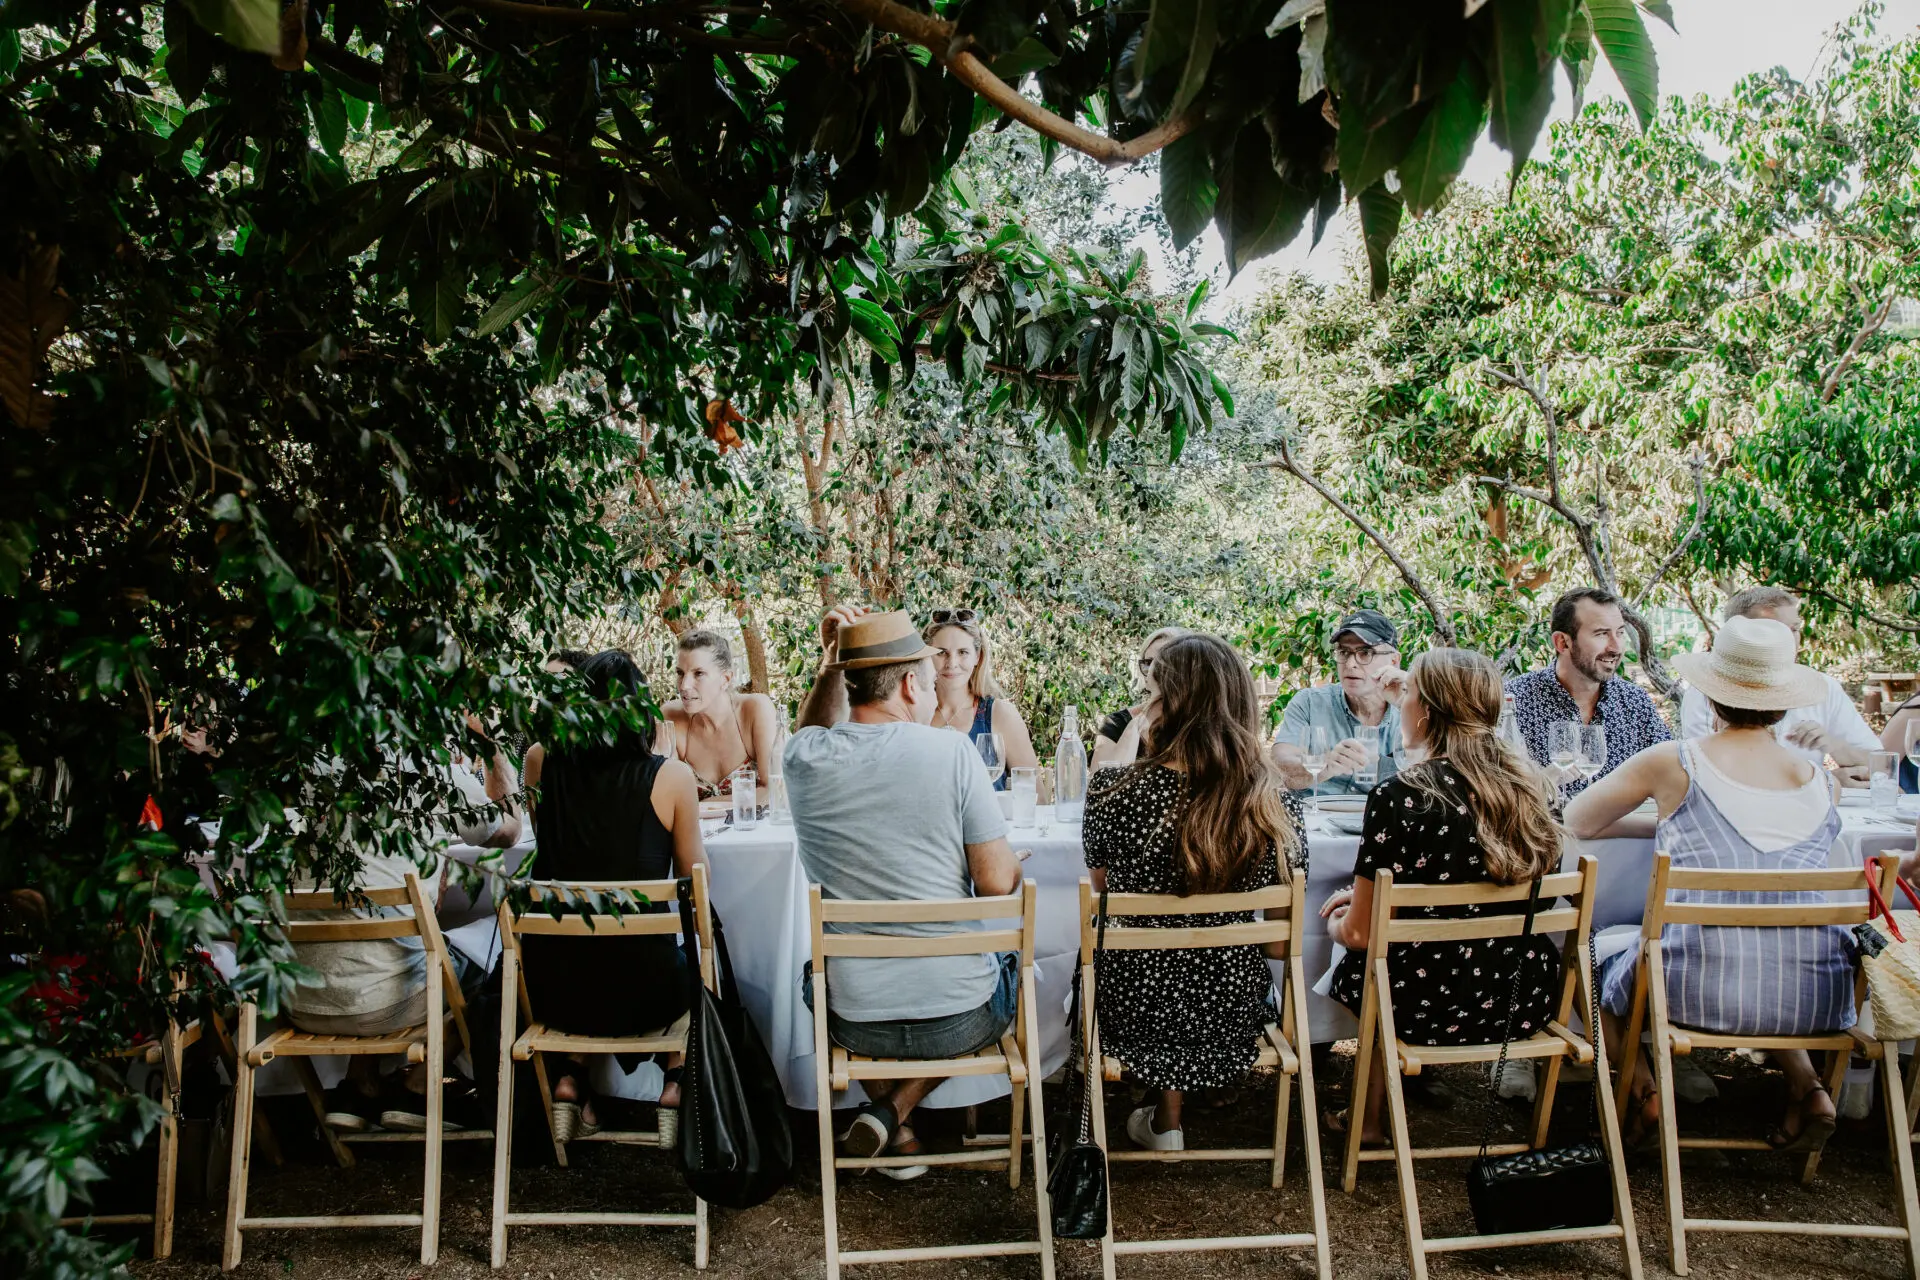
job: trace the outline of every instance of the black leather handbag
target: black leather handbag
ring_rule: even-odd
[[[1077,970],[1073,978],[1070,1017],[1070,1051],[1067,1080],[1076,1113],[1067,1125],[1057,1126],[1050,1138],[1048,1156],[1050,1167],[1047,1187],[1055,1237],[1084,1240],[1101,1239],[1106,1234],[1109,1214],[1106,1152],[1092,1139],[1093,1090],[1100,1085],[1087,1068],[1087,1046],[1083,1037],[1082,977]],[[1095,958],[1096,982],[1103,947],[1107,897],[1102,892]]]
[[[1606,1153],[1601,1143],[1594,1140],[1491,1158],[1485,1153],[1493,1131],[1491,1109],[1478,1155],[1467,1171],[1467,1191],[1478,1234],[1499,1235],[1604,1225],[1614,1217],[1612,1186]],[[1524,958],[1517,955],[1501,1052],[1493,1077],[1496,1085],[1504,1071],[1516,1016]],[[1597,987],[1592,936],[1589,940],[1590,990],[1589,1035],[1599,1035]],[[1539,900],[1540,880],[1534,881],[1520,938],[1530,938]],[[1607,1086],[1595,1071],[1595,1115],[1598,1128],[1598,1090]]]
[[[704,1201],[727,1208],[746,1209],[763,1203],[785,1185],[791,1175],[793,1151],[784,1092],[760,1035],[741,1003],[719,918],[712,920],[720,988],[717,998],[700,980],[699,945],[692,909],[691,880],[681,879],[678,885],[683,945],[690,988],[688,1041],[683,1074],[680,1130],[677,1163],[687,1188]]]

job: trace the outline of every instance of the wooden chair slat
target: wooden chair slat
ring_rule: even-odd
[[[1520,914],[1459,919],[1428,920],[1396,917],[1390,921],[1386,939],[1391,944],[1421,941],[1462,941],[1519,937],[1526,928],[1526,918]],[[1579,927],[1581,912],[1576,906],[1536,912],[1530,932],[1539,937]],[[1396,897],[1395,907],[1404,906]]]
[[[366,905],[377,907],[396,907],[409,905],[408,891],[404,885],[389,887],[371,888],[348,893],[343,897],[331,889],[289,891],[282,895],[283,905],[290,910],[356,910]]]
[[[820,949],[826,957],[874,958],[902,958],[990,954],[1020,950],[1026,937],[1021,929],[976,931],[928,937],[875,934],[825,933]]]
[[[1107,927],[1103,946],[1110,951],[1171,950],[1201,949],[1286,942],[1292,937],[1292,921],[1284,918],[1277,920],[1195,927]]]
[[[1259,910],[1286,911],[1291,905],[1294,893],[1292,884],[1277,884],[1242,893],[1180,895],[1168,894],[1110,893],[1106,901],[1109,918],[1125,916],[1211,914]]]
[[[828,923],[909,923],[952,922],[1017,918],[1023,909],[1020,894],[993,897],[938,900],[858,900],[822,898],[822,920]]]

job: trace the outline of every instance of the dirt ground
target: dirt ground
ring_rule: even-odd
[[[1704,1217],[1774,1217],[1885,1224],[1895,1223],[1884,1122],[1878,1109],[1866,1122],[1843,1122],[1810,1189],[1801,1187],[1787,1158],[1761,1153],[1699,1153],[1687,1158],[1688,1213]],[[1121,1236],[1205,1236],[1309,1229],[1307,1191],[1296,1123],[1285,1188],[1269,1191],[1264,1164],[1118,1165],[1115,1177],[1116,1220]],[[1034,1230],[1031,1190],[1008,1191],[1004,1173],[938,1167],[916,1183],[895,1184],[870,1175],[842,1179],[842,1247],[883,1247],[1017,1238]],[[288,1160],[279,1170],[259,1160],[249,1209],[262,1214],[404,1212],[416,1202],[420,1148],[410,1145],[359,1146],[357,1167],[342,1172],[326,1160],[303,1100],[287,1098],[271,1108]],[[751,1212],[714,1211],[709,1276],[716,1280],[824,1274],[813,1117],[795,1113],[795,1139],[804,1166],[794,1184]],[[520,1280],[570,1280],[691,1274],[691,1232],[664,1228],[516,1228],[505,1273]],[[664,1155],[641,1148],[579,1143],[573,1169],[517,1168],[513,1183],[515,1209],[676,1209],[689,1203]],[[1693,1277],[1854,1277],[1887,1280],[1907,1275],[1897,1243],[1842,1237],[1694,1235],[1690,1240]],[[240,1280],[294,1277],[328,1280],[419,1276],[416,1234],[400,1230],[255,1232],[248,1235]],[[1402,1214],[1390,1164],[1365,1165],[1354,1195],[1340,1192],[1335,1151],[1324,1151],[1334,1272],[1344,1280],[1406,1276]],[[465,1141],[448,1145],[438,1278],[487,1277],[492,1145]],[[1717,1101],[1681,1109],[1686,1131],[1752,1137],[1777,1115],[1781,1077],[1740,1060],[1701,1055],[1722,1090]],[[1538,1278],[1621,1274],[1617,1244],[1597,1244],[1447,1255],[1431,1263],[1435,1276],[1517,1274]],[[1311,1277],[1312,1252],[1249,1251],[1123,1258],[1124,1277]],[[1456,1097],[1450,1109],[1412,1111],[1416,1142],[1474,1142],[1490,1107],[1501,1125],[1517,1127],[1527,1114],[1516,1105],[1492,1102],[1471,1068],[1455,1068],[1439,1076]],[[1187,1132],[1191,1147],[1257,1144],[1273,1119],[1271,1085],[1255,1076],[1224,1106],[1189,1105]],[[133,1264],[142,1280],[217,1276],[222,1210],[205,1201],[182,1207],[173,1259]],[[1643,1263],[1651,1276],[1669,1275],[1664,1204],[1656,1159],[1630,1163]],[[1469,1231],[1461,1161],[1422,1163],[1419,1182],[1429,1236]],[[1038,1276],[1037,1259],[1019,1258],[857,1269],[897,1280]],[[1566,1086],[1557,1109],[1555,1139],[1572,1140],[1591,1104],[1587,1086]],[[1056,1252],[1061,1280],[1098,1276],[1097,1246],[1061,1241]],[[1344,1106],[1352,1059],[1336,1053],[1323,1061],[1321,1109]],[[960,1112],[926,1116],[920,1131],[929,1145],[957,1140]],[[1117,1133],[1132,1102],[1127,1085],[1110,1086],[1107,1111]],[[1005,1129],[1004,1105],[982,1111],[982,1127]]]

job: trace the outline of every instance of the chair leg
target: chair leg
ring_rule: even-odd
[[[353,1167],[356,1158],[326,1122],[324,1091],[311,1058],[302,1055],[290,1057],[313,1112],[321,1133],[328,1146],[338,1167],[343,1169]]]
[[[1825,1083],[1829,1096],[1837,1103],[1841,1095],[1846,1072],[1851,1054],[1845,1050],[1832,1051],[1830,1065]],[[1800,1180],[1803,1185],[1811,1185],[1815,1178],[1822,1152],[1815,1151],[1809,1154],[1803,1165]]]
[[[1317,1280],[1331,1280],[1330,1240],[1326,1214],[1326,1201],[1311,1046],[1301,1044],[1296,1046],[1300,1064],[1300,1096],[1301,1126],[1315,1241]],[[1304,1011],[1307,991],[1304,974],[1297,963],[1289,963],[1290,981],[1294,984],[1293,1007]]]
[[[1608,1157],[1616,1218],[1623,1230],[1622,1247],[1629,1280],[1642,1280],[1642,1266],[1633,1214],[1618,1113],[1611,1084],[1610,1067],[1604,1039],[1598,1028],[1593,1028],[1595,1102],[1600,1115],[1601,1140]]]
[[[171,1255],[177,1185],[179,1148],[179,1129],[176,1111],[177,1093],[182,1075],[184,1053],[178,1030],[169,1028],[162,1041],[163,1073],[168,1095],[158,1135],[158,1171],[153,1219],[153,1256],[157,1261]]]
[[[501,1002],[497,1083],[493,1199],[490,1250],[490,1266],[497,1270],[505,1265],[507,1250],[507,1225],[514,1103],[513,1090],[515,1073],[511,1050],[517,1034],[516,1016],[517,1008],[510,995],[516,988],[517,954],[512,945],[504,948],[502,967],[502,991],[508,994]]]
[[[1032,1138],[1036,1205],[1039,1233],[1042,1280],[1054,1280],[1055,1270],[1050,1201],[1047,1188],[1048,1177],[1043,1083],[1038,1073],[1037,1058],[1040,1044],[1037,1007],[1035,971],[1031,966],[1023,976],[1022,1012],[1026,1023],[1026,1038],[1036,1062],[1030,1062],[1031,1086],[1027,1094]],[[1022,1158],[1018,1137],[1018,1111],[1016,1107],[1014,1123],[1015,1138],[1012,1155],[1016,1163]]]
[[[695,1270],[706,1270],[709,1264],[709,1230],[707,1201],[696,1197],[695,1204],[695,1233],[694,1264]]]
[[[249,1003],[240,1007],[234,1095],[234,1109],[227,1217],[224,1234],[221,1266],[223,1271],[231,1271],[240,1264],[242,1256],[242,1234],[240,1224],[246,1213],[248,1166],[251,1149],[251,1126],[254,1098],[254,1070],[247,1061],[256,1039],[257,1008]]]
[[[437,1260],[440,1231],[440,1209],[444,1134],[443,1111],[443,1081],[445,1046],[445,1023],[441,969],[436,963],[427,966],[426,1126],[420,1264],[431,1267]]]
[[[1274,1131],[1274,1154],[1271,1173],[1271,1187],[1277,1191],[1283,1186],[1291,1104],[1293,1077],[1283,1069],[1276,1068],[1276,1113]]]
[[[824,1237],[826,1280],[840,1280],[837,1209],[837,1180],[830,1072],[831,1043],[826,1030],[824,985],[817,973],[813,978],[816,1003],[814,1049],[817,1124]]]
[[[1343,1169],[1343,1190],[1350,1195],[1356,1187],[1362,1141],[1361,1135],[1374,1055],[1373,1050],[1381,993],[1385,988],[1387,971],[1384,958],[1366,982],[1358,1028],[1358,1045],[1348,1115],[1348,1131]]]
[[[531,1056],[544,1110],[548,1120],[548,1130],[555,1154],[557,1163],[561,1167],[568,1167],[566,1145],[560,1141],[553,1127],[554,1096],[546,1067],[545,1054],[537,1051]]]
[[[1660,1111],[1659,1124],[1662,1151],[1663,1179],[1668,1211],[1672,1270],[1676,1276],[1688,1276],[1688,1266],[1678,1128],[1672,1081],[1673,1059],[1664,1016],[1654,1020],[1654,1042],[1653,1067]]]
[[[1088,1039],[1089,1057],[1087,1067],[1092,1083],[1091,1132],[1104,1157],[1109,1148],[1104,1101],[1104,1079],[1103,1054],[1097,1041],[1097,1027],[1095,1036]],[[1114,1190],[1111,1160],[1105,1160],[1109,1183],[1107,1221],[1101,1244],[1101,1263],[1103,1280],[1115,1280]]]
[[[1546,1059],[1545,1079],[1538,1082],[1530,1135],[1530,1146],[1537,1150],[1545,1147],[1551,1124],[1553,1108],[1564,1060],[1561,1055]]]
[[[1910,1121],[1920,1116],[1920,1045],[1909,1061],[1907,1072],[1909,1078],[1906,1087],[1905,1109]],[[1887,1069],[1897,1071],[1898,1056],[1895,1048],[1888,1047]],[[1909,1141],[1920,1140],[1920,1135],[1909,1133]]]
[[[1907,1230],[1906,1251],[1910,1274],[1916,1280],[1920,1280],[1920,1195],[1917,1191],[1911,1139],[1911,1116],[1906,1107],[1898,1071],[1898,1044],[1886,1041],[1879,1073],[1881,1079],[1889,1133],[1896,1195],[1899,1201],[1902,1220]]]
[[[1412,1154],[1413,1146],[1407,1118],[1398,1061],[1387,1061],[1384,1066],[1386,1090],[1397,1178],[1400,1189],[1412,1280],[1426,1280],[1427,1272],[1423,1233]],[[1386,996],[1385,963],[1380,961],[1379,1034],[1383,1058],[1397,1058],[1396,1042],[1390,999]],[[1360,1132],[1365,1100],[1364,1095],[1356,1093],[1350,1126],[1355,1136]]]
[[[1021,1168],[1023,1161],[1022,1141],[1024,1124],[1023,1108],[1026,1100],[1027,1084],[1024,1079],[1015,1080],[1010,1078],[1010,1100],[1008,1179],[1009,1188],[1017,1190],[1020,1184]]]

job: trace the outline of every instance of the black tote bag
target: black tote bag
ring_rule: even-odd
[[[712,920],[721,991],[716,995],[701,984],[698,941],[692,909],[691,881],[683,878],[677,885],[690,989],[688,1043],[683,1073],[680,1129],[677,1163],[688,1189],[710,1204],[742,1210],[763,1203],[785,1185],[791,1175],[793,1151],[784,1092],[766,1048],[740,1000],[719,918]]]

